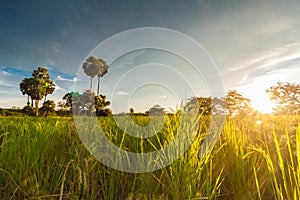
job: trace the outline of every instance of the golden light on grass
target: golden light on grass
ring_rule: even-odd
[[[262,120],[257,120],[256,123],[256,125],[262,125],[263,121],[262,123]]]

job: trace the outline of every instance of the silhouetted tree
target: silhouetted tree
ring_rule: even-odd
[[[132,116],[134,114],[134,110],[135,109],[131,108],[130,107],[129,112]]]
[[[212,101],[211,97],[194,97],[196,96],[189,98],[187,103],[186,104],[186,109],[187,112],[198,111],[199,113],[207,115],[212,113]]]
[[[250,112],[252,110],[251,101],[250,99],[246,98],[235,90],[229,90],[227,93],[225,98],[226,104],[227,109],[229,116],[241,114]]]
[[[277,85],[273,86],[266,90],[270,98],[270,100],[275,101],[277,104],[276,108],[274,108],[274,111],[279,114],[300,114],[300,85],[295,83],[281,82],[277,82]]]
[[[226,113],[226,102],[224,97],[219,98],[215,97],[213,97],[211,101],[212,103],[212,113],[218,115],[225,115]]]
[[[161,106],[156,104],[155,106],[154,104],[154,106],[150,108],[148,113],[151,115],[156,116],[161,116],[165,114],[165,108],[161,107]]]

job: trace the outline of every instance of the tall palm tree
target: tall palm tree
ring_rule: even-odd
[[[100,73],[101,68],[102,64],[95,56],[90,56],[92,57],[87,58],[83,64],[82,67],[86,75],[91,77],[90,82],[90,89],[92,89],[92,79]]]
[[[100,70],[97,76],[98,76],[98,80],[97,91],[97,95],[101,94],[100,93],[100,78],[104,76],[108,71],[108,66],[105,60],[101,58],[97,59],[102,63]]]

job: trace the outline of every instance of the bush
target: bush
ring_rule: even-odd
[[[31,106],[25,106],[22,111],[23,113],[29,116],[35,116],[35,111],[33,107]]]

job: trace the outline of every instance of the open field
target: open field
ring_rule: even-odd
[[[197,154],[207,127],[205,123],[201,123],[201,128],[197,137],[189,150],[178,160],[169,166],[155,172],[137,174],[121,172],[110,168],[97,161],[85,148],[78,136],[72,118],[14,117],[0,118],[0,191],[1,199],[240,199],[300,199],[300,116],[259,116],[262,124],[256,123],[257,118],[249,117],[227,120],[223,128],[220,138],[211,153],[204,158],[198,159]],[[176,118],[170,116],[167,120],[166,127],[160,132],[158,137],[147,139],[135,139],[130,136],[124,136],[123,132],[115,125],[112,118],[99,118],[100,123],[111,141],[125,149],[136,152],[151,151],[160,147],[161,143],[171,141],[174,136],[176,127]],[[137,123],[143,123],[146,119],[141,117],[136,119]]]

